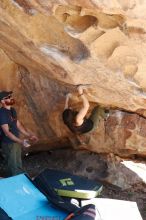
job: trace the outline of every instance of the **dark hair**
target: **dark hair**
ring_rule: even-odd
[[[75,117],[77,114],[77,112],[70,109],[66,109],[66,111],[65,109],[62,115],[63,120],[65,124],[69,126],[70,125],[75,121]]]
[[[63,113],[62,116],[64,123],[65,124],[66,124],[73,133],[79,134],[89,132],[91,129],[92,131],[93,125],[93,121],[90,119],[86,119],[85,117],[83,124],[79,126],[75,126],[74,124],[75,122],[75,118],[78,112],[76,111],[74,111],[70,109],[66,109]]]

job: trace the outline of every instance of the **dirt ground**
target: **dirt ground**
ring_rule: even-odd
[[[112,185],[111,185],[104,183],[103,184],[103,190],[100,196],[102,198],[108,198],[124,200],[133,201],[137,202],[138,207],[142,216],[143,220],[146,220],[146,189],[145,192],[141,190],[143,188],[139,185],[136,185],[130,189],[122,191],[118,188]],[[51,155],[49,151],[47,152],[41,152],[33,154],[28,155],[27,157],[23,157],[23,163],[24,169],[30,176],[34,176],[41,172],[44,168],[50,168],[49,160],[50,160]],[[2,159],[1,157],[0,160],[0,176],[6,177],[6,169],[5,164]]]

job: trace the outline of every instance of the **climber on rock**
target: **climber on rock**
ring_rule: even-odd
[[[87,90],[88,85],[79,85],[78,87],[77,85],[78,97],[81,98],[83,105],[79,111],[76,111],[69,107],[69,101],[72,96],[71,92],[66,95],[65,107],[62,115],[64,123],[73,133],[77,134],[81,134],[86,133],[90,131],[92,131],[97,128],[98,125],[101,118],[105,118],[106,116],[104,108],[97,106],[92,110],[91,114],[88,118],[86,117],[90,106],[89,103],[89,102],[85,95],[84,91]]]

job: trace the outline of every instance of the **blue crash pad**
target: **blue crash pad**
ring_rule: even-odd
[[[0,181],[0,207],[14,220],[33,220],[48,219],[63,220],[66,216],[68,214],[60,210],[55,209],[55,208],[46,198],[29,180],[24,174],[21,174],[16,176],[8,178],[2,179]]]

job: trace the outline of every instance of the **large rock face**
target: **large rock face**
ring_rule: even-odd
[[[146,56],[146,28],[145,13],[146,3],[142,1],[130,0],[132,1],[116,0],[107,1],[57,0],[22,0],[0,0],[0,60],[2,65],[0,67],[0,89],[13,89],[17,98],[17,108],[21,119],[26,126],[38,133],[41,141],[50,143],[50,139],[55,140],[62,139],[67,136],[70,139],[71,134],[63,124],[61,117],[64,105],[65,93],[75,91],[75,84],[88,83],[92,84],[92,88],[87,95],[92,107],[97,103],[111,110],[108,120],[100,122],[99,126],[95,132],[83,136],[83,140],[88,139],[88,143],[85,147],[96,152],[112,152],[119,155],[129,156],[135,154],[146,156],[145,143],[146,131],[145,126],[146,118],[146,75],[145,77],[146,66],[145,62]],[[80,99],[73,99],[72,106],[80,107]]]

